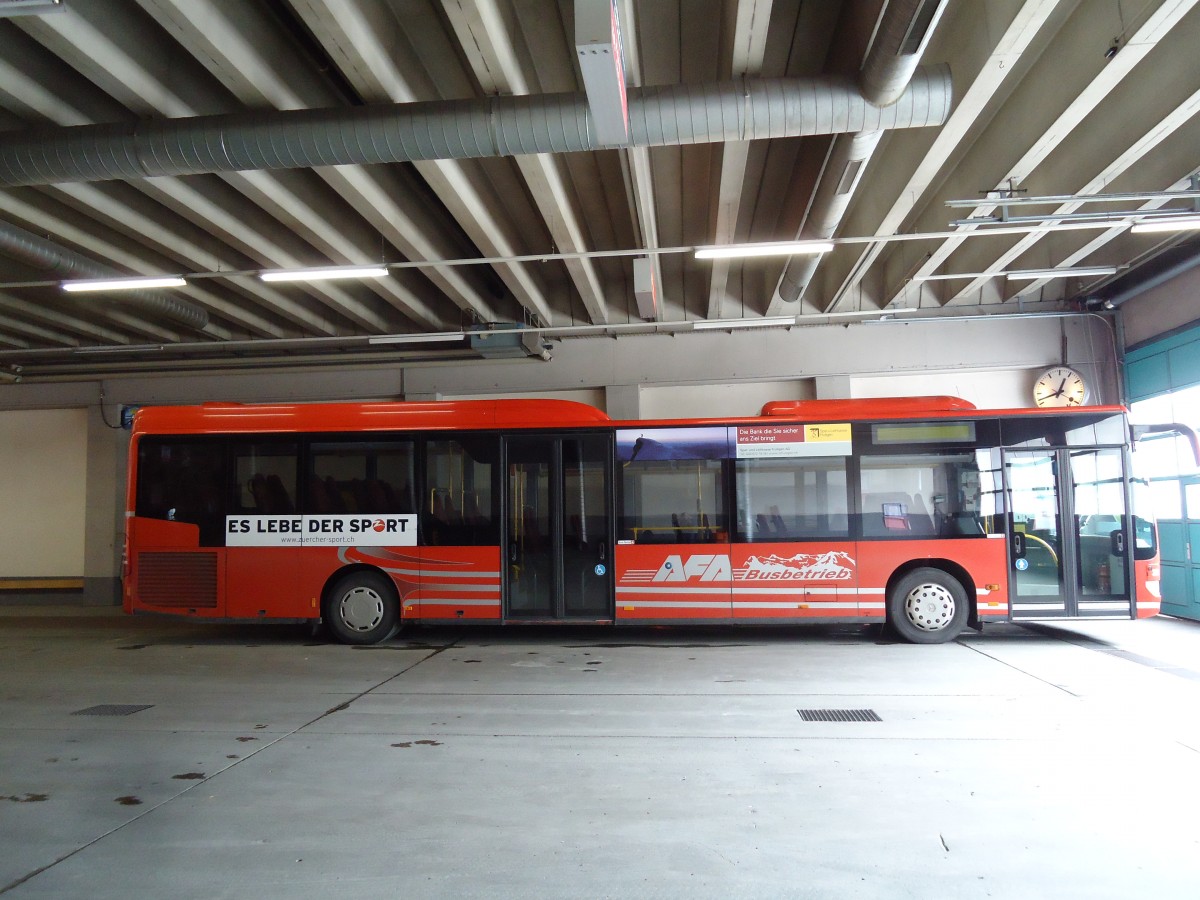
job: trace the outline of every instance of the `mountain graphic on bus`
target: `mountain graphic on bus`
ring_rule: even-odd
[[[748,558],[745,568],[737,574],[744,580],[834,580],[851,579],[856,561],[843,551],[828,551],[820,554],[799,554],[789,557],[781,557],[773,554],[764,557],[752,556]]]

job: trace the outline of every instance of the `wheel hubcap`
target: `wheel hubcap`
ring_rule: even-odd
[[[945,628],[952,622],[955,612],[955,601],[953,595],[943,586],[932,582],[916,586],[907,596],[905,602],[905,613],[909,621],[918,629],[928,632],[936,632]]]
[[[384,601],[378,593],[368,588],[358,587],[344,594],[339,604],[339,616],[348,629],[358,632],[368,632],[379,625],[384,615]]]

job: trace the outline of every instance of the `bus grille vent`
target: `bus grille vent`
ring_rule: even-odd
[[[173,608],[216,608],[218,599],[217,580],[217,557],[215,553],[142,552],[138,557],[138,593],[140,602],[149,606]]]
[[[810,722],[878,722],[882,721],[875,711],[870,709],[801,709],[797,710],[803,721]]]

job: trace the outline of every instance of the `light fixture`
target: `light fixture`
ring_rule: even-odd
[[[166,349],[163,345],[97,345],[93,346],[77,347],[71,349],[72,353],[79,354],[127,353],[139,353],[160,352]]]
[[[1075,277],[1105,276],[1116,274],[1119,269],[1115,266],[1089,266],[1087,267],[1059,268],[1050,268],[1008,271],[1004,273],[1009,280],[1032,280]]]
[[[424,333],[387,335],[370,337],[368,343],[374,345],[409,343],[444,342],[462,340],[466,335],[461,332],[455,333]]]
[[[342,266],[334,267],[266,271],[259,273],[259,279],[268,282],[305,282],[344,279],[379,278],[388,276],[388,269],[383,266]]]
[[[914,282],[935,281],[997,277],[1005,274],[1004,270],[995,270],[993,271],[953,273],[924,275],[915,275],[911,277],[910,281]]]
[[[1131,226],[1131,233],[1143,233],[1164,232],[1200,229],[1200,215],[1190,215],[1171,218],[1165,217],[1136,222]]]
[[[693,322],[692,330],[719,330],[764,327],[794,326],[796,322],[796,316],[788,316],[786,317],[766,317],[757,319],[709,320],[701,320]]]
[[[696,248],[695,259],[709,259],[771,256],[810,255],[831,252],[834,248],[834,243],[826,241],[798,241],[788,242],[741,244]]]
[[[183,287],[188,284],[184,278],[176,276],[154,276],[152,277],[129,277],[89,280],[85,281],[65,281],[61,283],[62,290],[69,292],[93,292]]]

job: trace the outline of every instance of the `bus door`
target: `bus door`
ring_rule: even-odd
[[[1159,481],[1155,483],[1155,497],[1160,543],[1162,582],[1162,613],[1192,619],[1200,619],[1200,478],[1193,475]]]
[[[506,616],[511,619],[608,619],[613,617],[612,582],[612,539],[611,438],[603,433],[508,437],[505,442],[507,472],[505,530],[504,536]]]
[[[1013,620],[1070,617],[1128,617],[1134,615],[1134,598],[1129,571],[1127,497],[1123,453],[1121,449],[1071,449],[1005,452],[1005,473],[1009,503],[1010,602]]]

